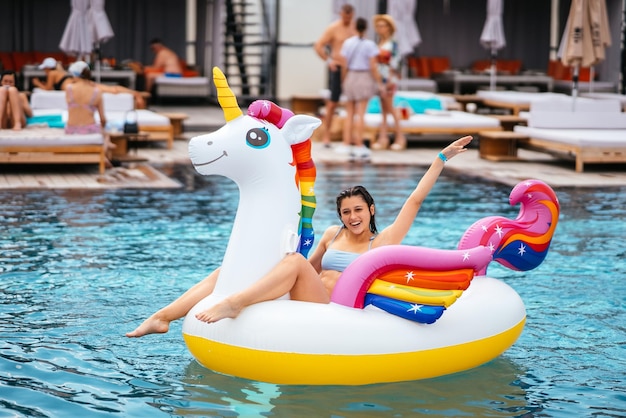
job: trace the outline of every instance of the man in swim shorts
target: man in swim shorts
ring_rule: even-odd
[[[341,59],[340,52],[344,41],[348,38],[357,34],[355,26],[353,5],[348,4],[344,4],[340,11],[340,18],[336,21],[329,25],[322,35],[314,45],[314,49],[321,59],[326,61],[329,71],[329,79],[330,97],[326,102],[325,114],[323,120],[323,142],[325,147],[330,147],[330,129],[333,116],[341,95],[341,68],[339,64]]]
[[[147,66],[144,68],[145,82],[145,91],[150,92],[154,85],[156,78],[163,76],[168,77],[182,77],[183,68],[180,59],[175,52],[165,46],[160,39],[156,38],[151,40],[150,45],[151,50],[155,53],[155,57],[152,66]]]

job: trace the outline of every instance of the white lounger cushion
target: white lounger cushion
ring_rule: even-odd
[[[155,79],[156,84],[163,84],[185,86],[209,86],[209,79],[206,77],[168,77],[162,76]]]
[[[622,148],[626,146],[626,130],[620,129],[569,129],[537,128],[517,125],[513,130],[533,138],[552,141],[571,145],[595,147],[620,147]]]
[[[167,127],[171,124],[169,118],[163,115],[144,109],[139,109],[135,111],[137,115],[137,121],[140,128],[147,126],[154,127],[159,126],[163,126]],[[108,110],[105,114],[108,122],[121,122],[122,124],[126,120],[127,112],[123,111],[108,112]]]
[[[549,100],[554,101],[562,100],[571,102],[571,96],[560,93],[542,92],[531,92],[509,91],[484,91],[480,90],[476,93],[479,98],[515,105],[529,105],[536,102]]]
[[[419,129],[420,128],[428,129],[441,128],[452,128],[456,129],[461,128],[486,128],[491,127],[496,128],[500,126],[499,121],[495,118],[458,111],[434,111],[423,114],[415,114],[410,116],[409,119],[400,121],[400,127]],[[364,122],[367,127],[378,128],[382,120],[381,114],[365,114]],[[389,114],[387,120],[388,124],[393,124],[393,118]]]
[[[210,80],[206,77],[166,77],[162,76],[157,78],[155,82],[157,96],[164,97],[207,97],[210,93]]]
[[[30,146],[72,145],[99,145],[103,144],[103,135],[99,134],[65,134],[64,129],[54,128],[29,127],[19,131],[7,130],[3,130],[0,139],[0,145],[5,146],[9,145]]]
[[[30,102],[32,110],[53,109],[67,110],[67,104],[65,91],[48,91],[36,89],[31,96]],[[129,93],[120,93],[116,94],[108,93],[103,93],[103,103],[105,112],[114,111],[126,111],[134,108],[134,97]]]
[[[63,122],[67,121],[67,105],[65,91],[48,91],[36,90],[31,97],[31,106],[34,116],[41,116],[61,114]],[[108,122],[121,127],[126,119],[126,113],[134,108],[134,97],[129,93],[120,93],[116,94],[108,93],[103,93],[103,101],[105,113]],[[162,126],[166,127],[170,125],[170,120],[165,116],[146,109],[137,109],[137,120],[140,127],[144,126],[155,127]],[[99,117],[96,111],[95,118],[99,123]]]
[[[617,100],[601,100],[581,98],[577,98],[575,100],[571,99],[567,101],[560,100],[554,101],[549,100],[543,101],[533,102],[529,113],[528,126],[538,128],[577,129],[626,129],[626,114],[621,111],[621,103]]]

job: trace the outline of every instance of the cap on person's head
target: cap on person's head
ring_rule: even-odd
[[[396,29],[396,25],[394,20],[393,17],[388,14],[376,14],[378,15],[374,15],[373,20],[375,26],[377,22],[382,21],[389,25],[392,36],[395,33]]]
[[[43,62],[37,67],[42,70],[45,69],[52,69],[56,68],[57,64],[57,62],[54,58],[50,57],[48,57],[43,60]]]
[[[70,74],[76,77],[80,77],[85,69],[89,67],[87,63],[83,61],[76,61],[70,65],[68,70]]]

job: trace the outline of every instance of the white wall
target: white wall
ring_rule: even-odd
[[[317,55],[312,46],[282,46],[278,48],[277,65],[277,97],[279,101],[289,100],[294,96],[319,95],[320,91],[327,87],[327,68],[325,64]],[[279,43],[285,42],[301,44],[313,44],[321,35],[326,28],[334,19],[333,13],[332,0],[301,1],[297,0],[285,0],[280,2],[281,8],[280,12]]]

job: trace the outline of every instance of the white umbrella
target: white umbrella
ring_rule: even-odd
[[[93,32],[94,45],[96,53],[96,80],[100,83],[100,66],[101,62],[100,49],[100,45],[113,37],[114,33],[105,10],[105,0],[90,0],[90,7],[88,12],[89,24]]]
[[[71,0],[71,12],[69,17],[62,37],[59,45],[60,49],[69,55],[80,57],[88,57],[92,50],[93,46],[93,31],[90,30],[88,18],[89,0]]]
[[[88,12],[90,26],[93,28],[94,40],[100,43],[105,43],[114,36],[114,33],[105,10],[105,0],[90,0],[90,4],[89,13]]]
[[[396,0],[388,2],[387,13],[393,17],[397,27],[396,34],[395,34],[400,56],[403,57],[414,52],[414,49],[420,45],[422,41],[415,17],[415,13],[417,9],[417,0]],[[408,70],[404,60],[402,62],[402,78],[406,78]]]
[[[487,16],[480,39],[481,44],[486,48],[488,48],[491,52],[490,90],[495,90],[496,72],[496,64],[497,50],[503,48],[506,44],[503,28],[502,20],[503,6],[503,0],[487,0]]]
[[[578,80],[580,67],[590,67],[605,59],[605,49],[611,42],[605,0],[572,0],[570,11],[559,50],[559,55],[564,65],[568,65],[574,68],[572,89],[573,107],[578,94]]]

